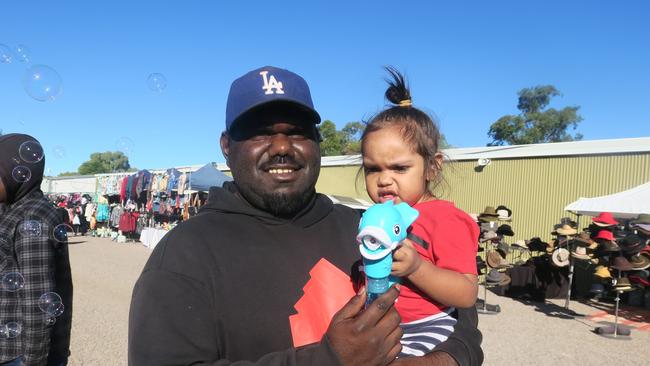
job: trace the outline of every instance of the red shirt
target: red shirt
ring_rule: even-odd
[[[411,232],[428,243],[428,250],[418,245],[414,245],[422,257],[439,267],[455,271],[464,274],[477,274],[476,257],[478,246],[479,228],[469,215],[454,206],[452,202],[441,200],[432,200],[412,206],[419,211],[419,217],[411,227]],[[398,300],[395,305],[404,323],[421,319],[439,313],[444,310],[446,306],[436,303],[408,281],[404,279]]]

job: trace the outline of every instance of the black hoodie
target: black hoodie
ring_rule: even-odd
[[[360,257],[355,239],[360,215],[355,211],[342,205],[334,205],[326,196],[317,195],[307,208],[290,220],[282,219],[254,208],[238,197],[234,183],[226,183],[225,188],[211,188],[207,203],[198,215],[182,223],[166,235],[156,247],[134,288],[129,319],[129,365],[309,365],[340,366],[340,362],[325,336],[320,343],[295,349],[292,343],[289,316],[296,313],[294,306],[303,294],[302,289],[309,279],[309,272],[322,257],[353,278],[355,263]],[[448,353],[461,365],[481,365],[483,357],[480,345],[482,337],[477,328],[478,320],[476,309],[458,309],[455,330],[447,341],[437,346],[436,350]]]
[[[317,195],[307,208],[290,220],[281,219],[253,207],[227,189],[212,187],[207,203],[198,215],[182,223],[166,235],[156,247],[135,286],[131,305],[129,327],[129,365],[224,365],[236,361],[257,361],[261,365],[336,365],[340,363],[326,340],[316,345],[293,349],[289,316],[296,313],[293,307],[302,295],[302,288],[309,279],[309,272],[322,257],[350,276],[354,261],[359,258],[358,248],[354,241],[359,216],[353,209],[333,204],[326,196]]]

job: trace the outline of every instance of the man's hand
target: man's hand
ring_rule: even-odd
[[[343,308],[334,315],[326,334],[333,348],[345,366],[358,365],[362,366],[386,365],[394,360],[401,350],[400,340],[403,332],[399,326],[400,318],[393,306],[399,292],[393,285],[386,293],[375,300],[367,309],[363,310],[367,295],[364,289],[350,300]]]
[[[405,239],[393,254],[393,261],[391,275],[399,277],[407,277],[416,271],[422,263],[422,259],[413,244],[407,239]]]

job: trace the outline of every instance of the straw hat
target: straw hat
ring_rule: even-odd
[[[650,267],[650,259],[648,256],[644,255],[636,254],[638,255],[631,256],[629,259],[629,263],[630,263],[633,270],[642,270],[646,269]]]
[[[500,269],[506,268],[510,267],[510,266],[506,260],[496,251],[492,251],[487,254],[486,259],[487,263],[491,268]]]
[[[485,210],[481,213],[480,212],[479,217],[478,217],[480,221],[497,221],[499,216],[494,207],[490,206],[486,206]]]
[[[577,230],[569,225],[567,224],[563,224],[562,227],[558,228],[555,232],[558,234],[556,235],[572,236],[577,234]]]
[[[555,266],[560,267],[564,267],[568,265],[569,265],[570,261],[569,260],[570,254],[568,250],[564,248],[559,248],[555,250],[554,250],[552,254],[552,262]]]
[[[586,248],[582,246],[576,246],[575,251],[571,252],[571,256],[577,259],[584,260],[588,260],[592,257],[588,255],[587,252]]]

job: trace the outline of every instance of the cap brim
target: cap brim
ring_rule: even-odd
[[[280,105],[284,104],[288,107],[305,114],[306,118],[306,122],[317,124],[321,123],[321,118],[317,111],[304,103],[288,98],[275,98],[270,100],[266,100],[251,106],[245,111],[241,113],[230,123],[229,130],[230,130],[235,126],[245,117],[250,115],[270,106]]]

